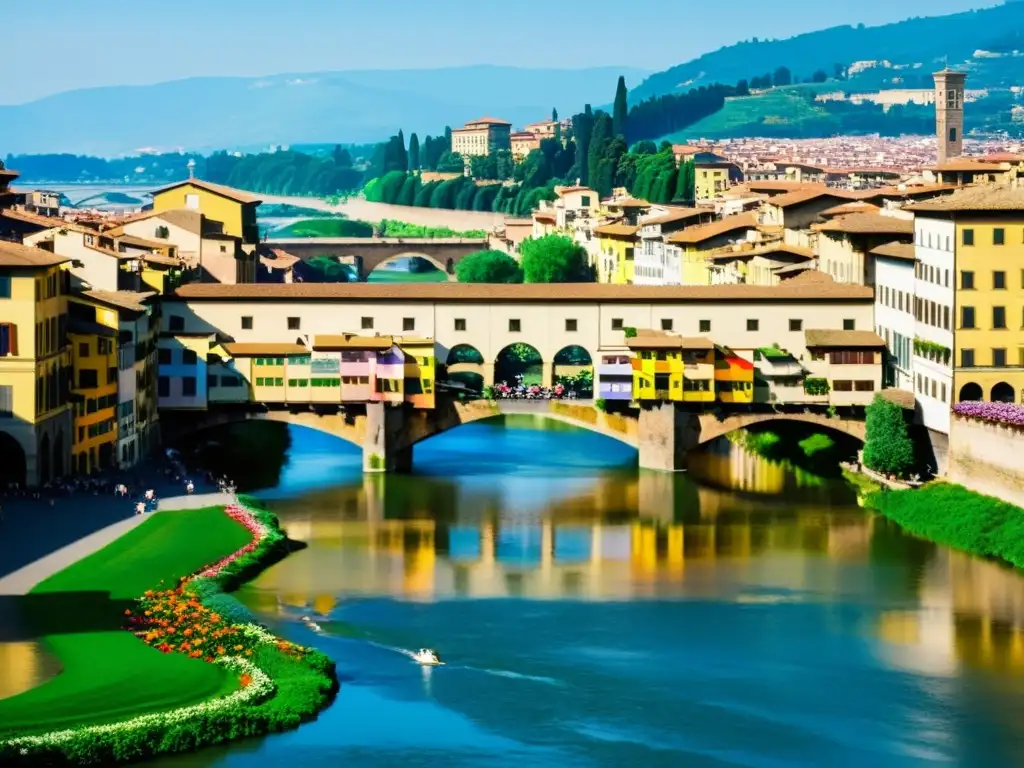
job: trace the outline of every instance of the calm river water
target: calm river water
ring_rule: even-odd
[[[163,765],[420,766],[916,766],[920,765],[997,766],[1024,764],[1024,634],[1024,580],[1010,571],[914,540],[859,508],[850,488],[750,456],[727,442],[695,459],[689,474],[674,477],[636,471],[634,452],[612,441],[566,427],[527,420],[469,425],[417,447],[412,477],[362,477],[355,450],[319,433],[295,430],[277,486],[263,491],[293,537],[310,545],[267,572],[239,596],[270,625],[293,640],[317,646],[335,658],[343,684],[335,704],[316,721],[294,732],[167,761]],[[448,666],[423,671],[407,655],[420,646],[436,647]],[[304,614],[323,624],[319,636],[302,626]]]

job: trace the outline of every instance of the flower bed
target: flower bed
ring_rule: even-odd
[[[240,737],[259,735],[292,728],[316,715],[332,700],[338,685],[333,663],[323,654],[280,639],[253,623],[235,621],[223,613],[249,616],[240,605],[234,611],[226,601],[238,602],[225,594],[287,554],[287,543],[275,516],[249,499],[244,504],[230,505],[223,511],[254,534],[251,542],[229,556],[182,580],[176,588],[146,592],[138,601],[136,609],[127,609],[126,628],[163,653],[180,653],[227,667],[239,673],[237,691],[190,707],[144,715],[115,723],[60,730],[38,735],[16,737],[0,742],[0,765],[103,764],[133,762],[163,754],[182,752]],[[208,604],[217,600],[230,610],[217,611]]]
[[[1010,403],[971,401],[957,403],[953,407],[953,412],[961,417],[972,418],[1017,427],[1024,427],[1024,406]]]

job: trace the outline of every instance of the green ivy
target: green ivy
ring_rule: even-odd
[[[803,384],[805,393],[812,396],[821,395],[827,395],[830,391],[830,387],[827,379],[811,377],[804,380]]]

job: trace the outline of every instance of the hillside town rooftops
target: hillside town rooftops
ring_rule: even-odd
[[[147,308],[144,302],[157,295],[155,292],[114,291],[91,290],[83,292],[83,296],[102,304],[118,309],[122,309],[134,312],[145,312]]]
[[[594,228],[594,233],[599,236],[624,237],[630,237],[635,236],[640,227],[621,223],[611,223]]]
[[[808,329],[805,333],[806,347],[811,348],[842,348],[846,349],[859,348],[867,348],[871,349],[884,348],[886,344],[883,338],[873,331],[859,330],[832,330]]]
[[[452,132],[470,130],[476,130],[475,126],[485,125],[502,126],[511,126],[512,124],[508,121],[498,118],[487,116],[485,116],[480,118],[472,120],[466,122],[463,128],[459,129],[454,129]]]
[[[823,198],[829,198],[837,200],[846,199],[843,195],[839,194],[825,187],[818,188],[807,188],[795,190],[772,198],[766,201],[767,205],[775,206],[781,208],[793,207]]]
[[[870,203],[863,201],[854,201],[843,203],[821,212],[820,216],[829,217],[834,217],[852,213],[874,212],[878,212],[880,208]]]
[[[663,214],[650,218],[645,219],[640,223],[643,225],[658,225],[667,224],[707,215],[710,212],[706,209],[690,208],[674,208]]]
[[[908,243],[902,243],[897,241],[881,245],[871,250],[870,253],[875,256],[913,262],[916,261],[915,245]]]
[[[46,268],[72,261],[70,259],[39,248],[30,247],[19,243],[0,241],[0,267],[21,269]]]
[[[931,170],[939,172],[997,172],[1005,170],[1001,164],[984,162],[967,158],[957,158],[936,166]]]
[[[259,204],[263,201],[258,197],[248,192],[223,185],[213,183],[194,178],[188,178],[165,186],[153,191],[154,196],[161,194],[186,185],[190,185],[242,204]]]
[[[292,343],[239,343],[234,342],[221,344],[225,351],[233,357],[254,357],[299,355],[308,354],[309,350],[303,345]]]
[[[639,209],[652,207],[652,204],[646,201],[630,197],[629,197],[617,200],[611,200],[607,201],[607,206],[612,207],[626,209]]]
[[[907,210],[917,213],[942,212],[1015,212],[1024,211],[1024,187],[998,186],[986,186],[966,187],[948,196],[921,202],[908,206]]]
[[[448,282],[412,284],[365,283],[266,283],[244,284],[195,283],[182,286],[165,298],[171,301],[368,301],[395,302],[526,303],[562,302],[653,303],[772,301],[873,301],[874,293],[872,287],[834,282],[823,274],[824,280],[811,282],[796,278],[778,286],[742,284],[687,286],[648,286],[589,283],[555,284],[479,284]]]
[[[874,213],[866,212],[864,213],[853,213],[840,216],[821,224],[812,225],[812,229],[822,232],[827,232],[849,234],[877,234],[912,235],[914,231],[914,220],[901,218]]]

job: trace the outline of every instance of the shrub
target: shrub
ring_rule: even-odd
[[[909,437],[902,408],[877,394],[866,410],[866,436],[863,458],[865,465],[874,470],[885,474],[902,475],[912,467],[914,459],[913,444]]]
[[[811,377],[805,379],[803,384],[805,393],[809,395],[826,395],[830,392],[830,387],[827,379]]]
[[[607,412],[607,400],[604,398],[597,398],[594,403],[594,407],[598,410],[602,412]]]

